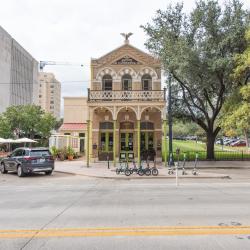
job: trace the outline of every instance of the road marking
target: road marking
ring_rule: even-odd
[[[184,236],[207,235],[241,235],[250,234],[250,226],[171,226],[146,226],[144,227],[108,227],[86,228],[65,228],[45,229],[41,230],[37,229],[26,229],[0,230],[0,238],[26,238],[33,237],[37,238],[60,237],[99,237],[122,236]]]

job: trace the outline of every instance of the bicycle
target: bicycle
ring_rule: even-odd
[[[116,168],[116,174],[118,175],[122,173],[123,173],[127,176],[128,176],[130,175],[130,171],[129,171],[129,175],[128,174],[128,170],[129,170],[128,166],[128,163],[124,161],[125,162],[120,162],[120,167]]]

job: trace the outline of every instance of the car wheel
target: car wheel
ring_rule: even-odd
[[[25,175],[21,166],[19,166],[18,165],[17,172],[18,177],[22,177],[25,176]]]
[[[2,162],[0,169],[1,169],[1,173],[4,174],[8,173],[8,172],[5,168],[4,162],[3,164]]]
[[[46,174],[44,175],[51,175],[53,171],[48,171],[44,173]]]

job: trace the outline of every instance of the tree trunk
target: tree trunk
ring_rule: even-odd
[[[207,160],[215,160],[214,149],[215,138],[216,138],[217,135],[218,134],[212,131],[208,131],[207,134]]]

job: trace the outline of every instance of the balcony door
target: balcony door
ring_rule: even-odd
[[[105,91],[112,91],[112,77],[109,75],[104,75],[102,81],[102,90]]]
[[[127,91],[133,90],[132,89],[132,77],[130,75],[126,74],[122,77],[122,90]]]
[[[144,75],[143,74],[142,81],[142,90],[147,91],[153,90],[152,89],[152,77],[148,74]]]

